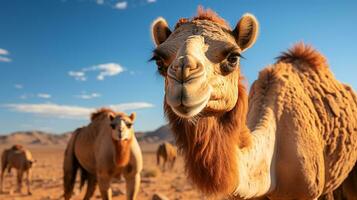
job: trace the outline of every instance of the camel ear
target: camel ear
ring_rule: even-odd
[[[244,14],[238,23],[233,31],[233,33],[240,48],[244,51],[252,46],[255,42],[257,38],[259,30],[259,24],[257,20],[254,15],[247,13],[248,14]]]
[[[165,19],[161,17],[160,17],[153,21],[151,28],[152,36],[153,40],[156,45],[157,46],[161,44],[168,38],[171,33],[171,31],[169,28],[167,23]]]
[[[136,118],[136,113],[134,112],[132,113],[131,114],[129,117],[132,121],[133,123]]]
[[[113,121],[115,117],[113,116],[115,115],[109,114],[109,117],[110,121]]]

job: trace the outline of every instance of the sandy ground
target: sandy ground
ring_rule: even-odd
[[[18,199],[29,200],[43,200],[62,199],[63,190],[62,187],[62,167],[63,157],[65,146],[28,146],[27,148],[32,152],[36,162],[33,168],[32,189],[32,196],[25,195],[27,190],[25,183],[22,189],[22,194],[14,193],[16,188],[15,171],[14,169],[11,174],[6,176],[4,183],[4,193],[0,195],[0,200],[14,200]],[[207,199],[191,186],[184,173],[182,158],[179,157],[173,170],[162,172],[160,170],[156,165],[156,159],[154,151],[157,145],[145,145],[142,147],[143,151],[144,167],[142,175],[142,181],[138,199],[152,199],[153,194],[160,193],[166,196],[171,200],[177,200],[181,199],[186,200]],[[112,185],[113,195],[113,199],[122,200],[126,199],[125,196],[125,182],[122,180],[116,180]],[[79,183],[76,184],[75,194],[72,199],[82,199],[84,196],[84,191],[79,192]],[[100,199],[98,187],[92,199]],[[0,145],[0,151],[2,152],[4,148],[7,148],[11,145]]]

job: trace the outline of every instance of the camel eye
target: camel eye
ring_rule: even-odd
[[[242,56],[237,52],[236,52],[229,54],[229,56],[227,57],[227,61],[232,65],[236,65],[239,60],[239,58]]]
[[[110,125],[113,130],[117,127],[116,126],[115,124],[110,124]]]
[[[166,69],[165,64],[163,58],[157,55],[155,55],[149,60],[151,61],[155,61],[156,64],[159,72],[160,74],[165,75],[166,73]]]
[[[126,126],[129,128],[131,128],[133,124],[130,122],[125,122]]]
[[[239,58],[242,57],[240,54],[241,53],[235,52],[232,53],[231,52],[223,62],[222,61],[221,67],[223,74],[227,74],[232,72],[236,69],[237,69],[239,65],[238,66]]]

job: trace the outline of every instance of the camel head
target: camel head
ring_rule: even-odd
[[[28,169],[32,167],[33,167],[33,166],[36,162],[35,158],[34,160],[31,153],[29,152],[31,151],[26,150],[24,151],[25,155],[25,159],[26,159],[24,168]]]
[[[243,52],[249,48],[255,43],[258,32],[258,23],[255,17],[250,14],[245,14],[237,23],[234,29],[231,29],[228,24],[213,11],[199,8],[198,15],[191,20],[187,19],[181,19],[176,25],[174,30],[170,30],[166,21],[161,17],[154,21],[152,25],[152,35],[156,48],[153,52],[152,60],[156,61],[159,73],[165,78],[165,102],[169,107],[178,117],[186,119],[213,114],[228,112],[234,108],[238,99],[238,89],[240,73],[240,61]]]
[[[110,119],[110,124],[112,131],[112,139],[115,141],[127,141],[131,140],[134,135],[134,132],[133,125],[136,115],[137,114],[133,113],[129,116],[123,113],[119,113],[115,115],[113,114],[109,115]]]

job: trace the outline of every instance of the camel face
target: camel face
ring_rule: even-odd
[[[113,140],[120,141],[126,141],[131,139],[134,135],[133,122],[134,124],[135,114],[133,113],[129,116],[123,115],[123,114],[115,116],[110,116],[110,121],[111,119],[110,125],[112,129],[112,136]]]
[[[165,100],[168,105],[176,115],[182,118],[191,118],[197,116],[208,115],[211,113],[222,113],[232,110],[236,104],[238,96],[238,84],[240,75],[239,68],[239,63],[242,52],[248,48],[254,43],[257,34],[258,24],[254,16],[248,14],[243,16],[233,31],[223,22],[214,19],[199,16],[190,21],[180,22],[172,33],[168,27],[166,21],[160,18],[153,23],[152,30],[154,41],[157,47],[154,51],[153,59],[157,63],[159,72],[165,77]],[[205,15],[217,15],[208,11]]]

